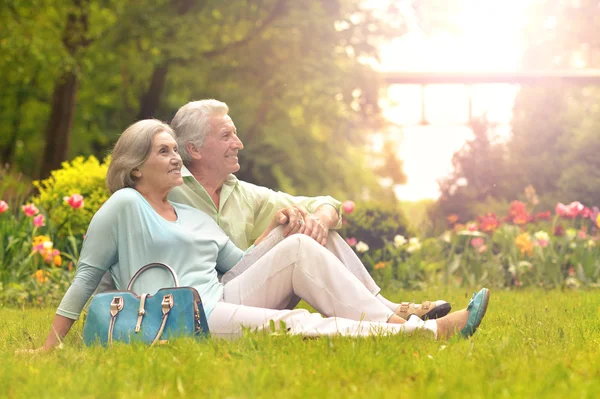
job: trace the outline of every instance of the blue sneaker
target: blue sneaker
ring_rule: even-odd
[[[479,292],[475,293],[471,299],[467,307],[469,314],[467,324],[460,332],[463,337],[467,338],[473,335],[480,324],[486,312],[490,297],[490,291],[486,288],[482,288]]]

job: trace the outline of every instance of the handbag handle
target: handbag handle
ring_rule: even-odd
[[[144,266],[137,271],[131,278],[127,287],[127,290],[130,290],[134,283],[137,278],[144,272],[152,268],[161,268],[165,269],[170,272],[175,284],[175,287],[179,287],[180,283],[176,273],[171,267],[165,264],[161,263],[151,263]]]

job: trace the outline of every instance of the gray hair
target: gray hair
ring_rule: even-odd
[[[136,122],[127,128],[121,135],[114,147],[106,178],[106,185],[111,195],[118,190],[127,187],[135,187],[137,178],[131,175],[133,170],[140,167],[148,158],[152,149],[154,137],[157,133],[165,132],[174,137],[175,136],[170,126],[156,119],[149,119]]]
[[[186,148],[186,143],[191,143],[197,147],[202,147],[205,139],[211,128],[209,119],[213,116],[220,116],[227,115],[229,111],[228,105],[223,102],[213,99],[206,99],[204,100],[190,102],[180,108],[171,122],[171,126],[174,131],[176,140],[178,144],[180,156],[184,162],[191,161],[192,159]]]

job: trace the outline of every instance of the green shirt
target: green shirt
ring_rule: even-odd
[[[229,175],[222,187],[220,194],[220,204],[218,209],[204,188],[184,166],[182,172],[184,184],[171,190],[169,197],[170,201],[186,204],[204,212],[214,219],[219,226],[230,238],[237,247],[246,250],[263,233],[278,210],[296,204],[303,205],[310,213],[314,213],[317,208],[324,204],[329,204],[335,207],[339,215],[341,215],[341,203],[330,196],[311,197],[295,196],[280,192],[239,180],[233,175]],[[341,227],[341,218],[339,218],[337,228]]]

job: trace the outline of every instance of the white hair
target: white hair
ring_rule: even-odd
[[[106,178],[106,185],[111,195],[118,190],[127,187],[135,187],[137,178],[131,174],[133,170],[140,167],[148,158],[151,152],[155,135],[164,131],[174,137],[173,131],[170,126],[158,120],[153,119],[137,121],[127,128],[121,135],[114,147]]]
[[[228,106],[223,102],[213,99],[205,99],[203,100],[190,102],[183,106],[178,110],[171,123],[179,149],[180,156],[184,162],[192,160],[192,159],[186,148],[186,143],[190,143],[197,147],[202,147],[204,143],[204,139],[211,130],[210,119],[214,116],[223,116],[228,114],[229,110]]]

